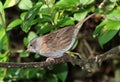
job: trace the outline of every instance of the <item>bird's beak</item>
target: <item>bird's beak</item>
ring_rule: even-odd
[[[26,52],[30,52],[30,49],[27,49]]]

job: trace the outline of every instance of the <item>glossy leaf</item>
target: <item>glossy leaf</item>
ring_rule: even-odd
[[[61,27],[67,26],[74,25],[74,21],[73,18],[67,17],[66,18],[60,19],[59,23],[58,21],[58,26]]]
[[[101,46],[102,48],[103,46],[103,45],[107,43],[109,41],[116,35],[120,28],[120,24],[119,21],[114,21],[108,20],[107,24],[106,24],[102,30],[98,39]]]
[[[93,0],[80,0],[80,4],[84,5],[88,5],[92,3],[93,2],[95,1]]]
[[[98,36],[98,40],[101,47],[103,47],[103,45],[107,43],[109,41],[116,35],[120,28],[120,24],[119,21],[107,20],[108,19],[105,20],[100,24],[97,26],[93,34],[93,38],[94,37]]]
[[[40,13],[44,15],[50,15],[51,11],[51,8],[49,8],[45,5],[43,5],[40,9]]]
[[[110,13],[109,15],[112,14],[120,14],[120,8],[119,7],[117,8]]]
[[[119,0],[109,0],[112,2],[117,2]]]
[[[14,28],[21,24],[22,22],[22,20],[21,19],[17,19],[13,21],[8,25],[7,30],[8,31],[9,31]]]
[[[29,38],[24,37],[23,42],[25,46],[27,46],[29,42],[28,39]]]
[[[0,50],[5,50],[7,46],[6,45],[8,42],[8,38],[5,34],[1,40],[0,38]]]
[[[52,18],[48,15],[42,15],[42,19],[39,21],[43,22],[42,21],[45,23],[46,22],[51,22],[52,24]]]
[[[18,7],[21,9],[27,10],[31,8],[32,8],[32,1],[30,0],[20,0]]]
[[[33,7],[26,13],[22,14],[21,18],[24,19],[24,20],[21,26],[23,31],[26,32],[28,32],[31,27],[33,23],[34,18],[35,18],[38,13],[40,6],[41,8],[42,3],[40,2],[38,3]],[[25,17],[24,18],[24,16],[25,16]]]
[[[110,20],[116,21],[120,21],[120,14],[109,14],[111,15],[107,15],[107,18]]]
[[[86,16],[87,15],[87,11],[82,12],[76,13],[74,15],[74,19],[78,21],[79,21],[83,20]]]
[[[0,54],[0,62],[6,62],[8,60],[8,56],[10,51],[8,50],[7,50],[2,54]],[[0,73],[3,71],[1,70],[0,70]],[[4,69],[4,71],[5,71],[5,70]],[[1,75],[1,74],[0,74],[0,75]]]
[[[4,8],[8,8],[13,6],[17,4],[19,1],[20,0],[6,0],[4,6]]]
[[[98,36],[98,40],[101,47],[103,47],[103,45],[110,41],[119,31],[120,29],[120,22],[119,24],[120,20],[120,9],[115,9],[117,10],[113,10],[110,14],[108,14],[106,19],[101,23],[97,26],[93,34],[93,38],[94,37]]]
[[[25,15],[26,17],[27,12],[23,12],[23,14],[22,12],[20,16],[21,20],[25,20]]]
[[[59,17],[60,13],[55,10],[54,10],[52,14],[53,14],[52,17],[54,19],[54,23],[57,24]]]
[[[29,42],[34,38],[37,36],[35,32],[31,31],[32,32],[29,32],[28,36],[28,40]]]
[[[8,49],[4,54],[0,53],[0,60],[8,55],[9,51]]]
[[[0,40],[2,40],[2,39],[5,35],[5,30],[0,24]]]
[[[0,26],[1,24],[4,28],[5,26],[5,17],[4,8],[2,2],[0,0]]]
[[[93,33],[93,36],[94,38],[100,35],[101,32],[108,20],[105,20],[103,21],[98,25]]]
[[[78,1],[80,0],[61,0],[57,2],[56,5],[57,7],[62,8],[68,8],[77,6],[80,2]]]
[[[47,0],[47,4],[48,3],[50,7],[53,6],[56,0]]]
[[[41,33],[41,35],[51,31],[53,28],[53,26],[48,24],[45,24],[41,26],[41,24],[39,24],[36,26],[39,30],[38,31],[40,35]]]
[[[0,74],[0,82],[4,82],[5,73],[4,75],[4,73],[5,69],[1,68],[0,71],[2,74]]]
[[[28,31],[31,27],[31,24],[36,15],[38,14],[39,8],[34,8],[30,10],[29,10],[26,15],[25,18],[24,23],[23,21],[22,27],[23,31],[28,32]]]

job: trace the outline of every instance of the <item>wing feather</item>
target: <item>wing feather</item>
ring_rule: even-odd
[[[59,29],[59,30],[52,33],[47,34],[43,36],[42,35],[42,40],[43,44],[41,46],[41,51],[45,53],[49,53],[55,51],[56,53],[57,50],[61,50],[70,45],[70,44],[72,40],[72,36],[74,31],[74,27],[72,26],[68,26],[70,27],[65,27],[61,29]]]

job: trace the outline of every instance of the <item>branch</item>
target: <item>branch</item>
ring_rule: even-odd
[[[42,68],[57,64],[63,62],[68,62],[81,66],[86,66],[84,65],[90,63],[91,64],[95,62],[99,63],[103,61],[104,60],[106,60],[117,57],[120,53],[120,44],[119,46],[115,47],[108,51],[100,55],[94,57],[90,59],[82,60],[84,59],[77,59],[73,57],[66,55],[60,58],[56,58],[55,61],[45,62],[47,61],[41,62],[34,62],[22,63],[8,62],[0,62],[0,67],[5,68]]]

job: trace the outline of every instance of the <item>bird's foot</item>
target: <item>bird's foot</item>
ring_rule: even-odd
[[[55,62],[55,59],[50,57],[49,56],[46,60],[46,62]]]

